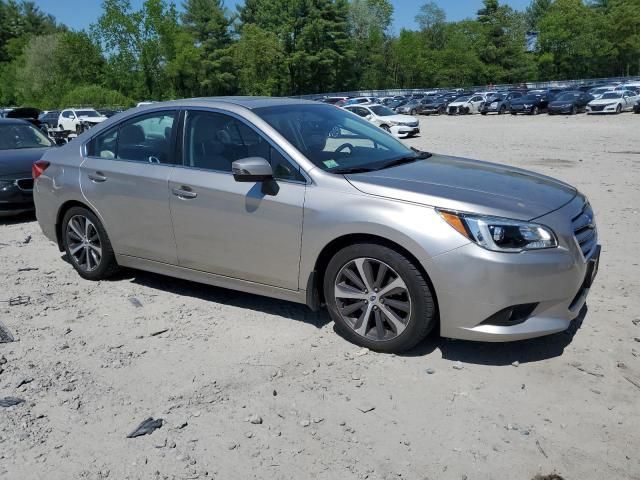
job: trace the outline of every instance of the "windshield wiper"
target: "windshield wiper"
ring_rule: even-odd
[[[388,162],[377,169],[378,170],[386,169],[404,164],[412,163],[417,161],[426,159],[431,158],[432,154],[428,152],[423,152],[418,150],[414,150],[417,155],[402,157]]]
[[[345,174],[364,173],[374,171],[375,169],[367,167],[354,167],[352,168],[345,168],[333,170],[330,171],[330,173],[339,174]]]

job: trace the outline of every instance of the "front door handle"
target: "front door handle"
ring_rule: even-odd
[[[194,199],[197,197],[197,193],[192,191],[191,187],[186,186],[182,186],[179,188],[174,188],[172,189],[172,193],[176,196],[182,199]]]
[[[89,174],[88,177],[90,180],[96,183],[102,183],[106,181],[107,179],[102,172],[96,172],[93,174]]]

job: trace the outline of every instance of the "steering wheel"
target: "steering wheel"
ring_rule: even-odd
[[[335,153],[338,153],[347,148],[351,149],[350,150],[350,154],[353,153],[354,149],[354,146],[350,143],[345,143],[341,145],[335,150]]]

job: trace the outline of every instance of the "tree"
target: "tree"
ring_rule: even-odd
[[[526,23],[528,29],[533,31],[537,31],[539,27],[539,22],[549,10],[554,0],[532,0],[525,13]]]
[[[90,105],[95,108],[108,107],[116,107],[127,108],[131,107],[135,104],[133,100],[123,95],[119,92],[95,85],[77,87],[70,91],[55,104],[61,108],[73,106],[85,106]]]
[[[276,35],[271,32],[266,31],[253,24],[248,24],[243,27],[239,40],[233,46],[233,54],[234,66],[237,73],[239,92],[244,95],[277,95],[281,93],[283,81],[282,71],[284,53]]]
[[[349,34],[349,26],[347,21],[348,7],[347,0],[247,0],[245,4],[239,8],[239,17],[242,25],[253,24],[265,31],[272,32],[277,38],[284,56],[282,65],[284,69],[285,87],[282,93],[291,94],[311,93],[333,90],[345,84],[345,77],[349,77],[349,67],[354,57]]]
[[[598,13],[586,5],[580,0],[555,0],[549,10],[540,21],[539,54],[539,60],[542,77],[552,79],[572,79],[590,77],[596,73],[603,74],[609,69],[610,59],[615,53],[610,43],[602,33],[600,29],[605,23]]]
[[[99,42],[103,50],[108,53],[107,77],[109,85],[134,97],[160,99],[166,98],[169,84],[164,67],[175,53],[174,45],[178,29],[177,13],[174,4],[167,5],[164,0],[145,0],[140,10],[134,11],[129,0],[103,0],[103,13],[96,24],[92,28],[94,36]]]
[[[218,95],[231,93],[234,87],[235,78],[232,67],[233,57],[230,47],[232,43],[231,34],[232,19],[228,16],[222,0],[187,0],[183,7],[185,11],[182,15],[183,29],[191,38],[196,47],[194,52],[190,47],[186,48],[192,53],[198,52],[198,63],[200,68],[194,70],[196,77],[196,91],[201,95]],[[181,37],[181,45],[184,49],[188,37]]]

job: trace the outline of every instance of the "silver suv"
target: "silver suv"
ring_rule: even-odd
[[[45,235],[57,244],[83,278],[95,281],[110,276],[120,267],[128,267],[306,304],[313,310],[325,305],[340,331],[352,342],[380,351],[397,352],[413,347],[437,326],[444,337],[486,341],[519,340],[563,331],[578,316],[597,270],[600,249],[592,210],[586,198],[569,185],[548,177],[501,165],[436,155],[412,149],[356,115],[330,105],[289,99],[255,98],[211,98],[152,104],[117,115],[78,137],[76,141],[48,153],[34,168],[37,216]]]

